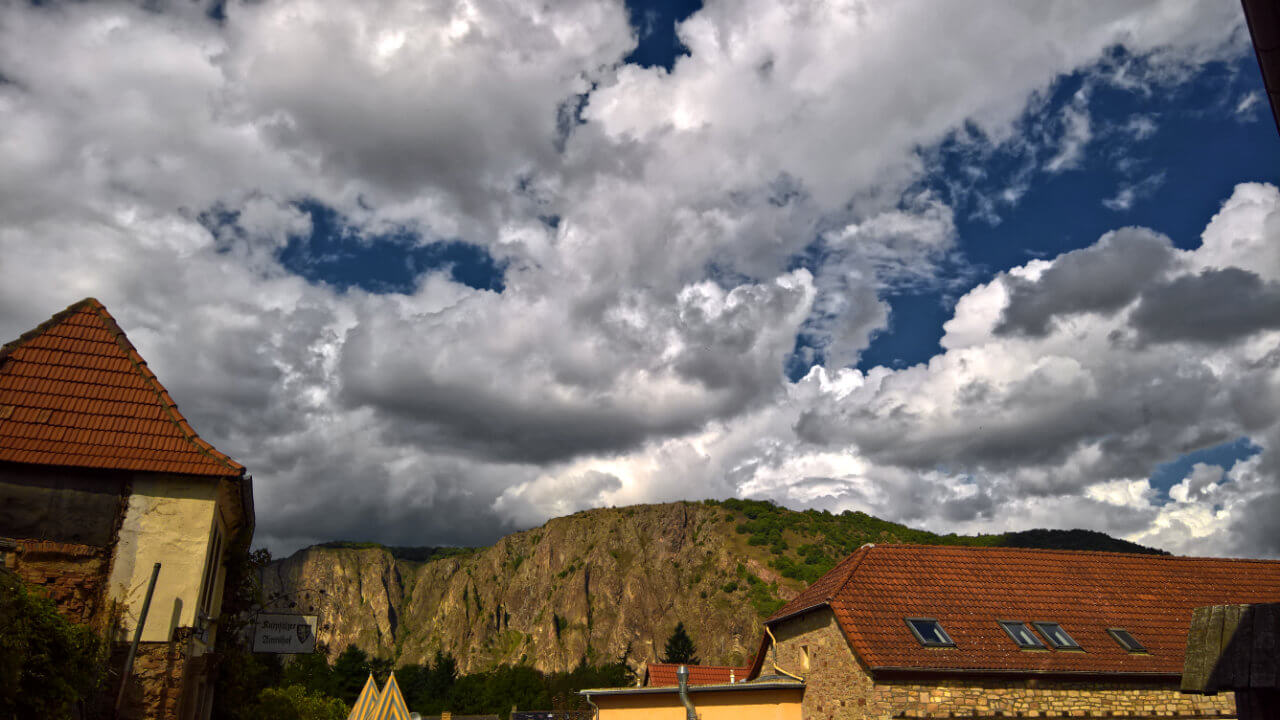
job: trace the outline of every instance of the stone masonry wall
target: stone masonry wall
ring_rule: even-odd
[[[179,629],[171,642],[142,642],[138,647],[120,715],[120,720],[180,720],[186,715],[184,704],[184,686],[195,685],[191,676],[190,629]],[[117,643],[113,653],[113,668],[122,668],[129,643]],[[119,671],[112,675],[118,683]],[[118,684],[113,689],[118,690]]]
[[[104,618],[106,610],[106,589],[109,566],[107,550],[92,546],[46,541],[24,540],[17,543],[18,550],[12,568],[25,584],[53,600],[64,616],[75,623],[95,625]]]
[[[1213,696],[1182,695],[1173,683],[1072,680],[1041,678],[945,678],[934,680],[883,680],[875,683],[857,660],[830,610],[822,608],[781,624],[773,630],[778,640],[777,662],[781,669],[806,677],[803,716],[807,720],[887,720],[891,718],[986,718],[1018,716],[1032,718],[1108,717],[1144,720],[1151,718],[1213,718],[1234,717],[1234,700],[1230,693]],[[766,655],[763,673],[771,673],[772,656]]]

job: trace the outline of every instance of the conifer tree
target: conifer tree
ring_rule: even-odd
[[[689,665],[698,665],[700,661],[696,654],[696,649],[692,640],[687,633],[681,620],[666,642],[663,662],[670,663],[677,663]]]

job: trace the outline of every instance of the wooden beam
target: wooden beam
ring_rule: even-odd
[[[1194,693],[1206,693],[1213,692],[1209,686],[1210,676],[1216,660],[1216,654],[1220,648],[1220,641],[1212,639],[1213,605],[1194,609],[1188,634],[1181,688],[1183,692]],[[1220,616],[1218,623],[1219,632],[1216,638],[1220,638]]]

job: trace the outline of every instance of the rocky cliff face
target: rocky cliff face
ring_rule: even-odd
[[[502,663],[525,662],[543,670],[568,670],[585,656],[590,663],[626,658],[634,665],[656,659],[676,622],[683,619],[706,663],[742,663],[753,657],[761,632],[759,605],[763,597],[790,598],[802,584],[779,577],[734,529],[737,517],[721,508],[691,502],[590,511],[552,520],[540,528],[515,534],[472,554],[422,562],[396,559],[388,549],[308,548],[270,566],[264,577],[265,592],[287,592],[303,611],[313,608],[321,617],[320,639],[335,654],[352,643],[375,655],[396,657],[400,664],[426,661],[438,650],[454,653],[462,671],[476,671]]]
[[[427,662],[438,650],[453,654],[463,672],[476,672],[501,664],[525,663],[545,671],[569,670],[583,658],[596,664],[625,658],[634,668],[657,659],[676,622],[683,620],[705,664],[743,664],[753,658],[762,634],[761,620],[838,560],[864,542],[909,542],[1092,548],[1151,551],[1098,533],[1047,531],[971,537],[939,536],[859,514],[799,513],[763,503],[732,501],[725,503],[677,503],[591,510],[552,520],[540,528],[509,535],[494,545],[464,554],[421,561],[406,558],[429,555],[377,547],[311,547],[272,564],[263,575],[263,591],[285,593],[302,610],[321,615],[319,638],[334,655],[351,645],[401,664]]]

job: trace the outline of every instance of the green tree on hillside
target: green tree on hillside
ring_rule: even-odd
[[[678,663],[690,665],[698,665],[700,661],[696,654],[696,649],[692,640],[687,633],[681,620],[666,642],[664,653],[663,662],[670,663]]]

